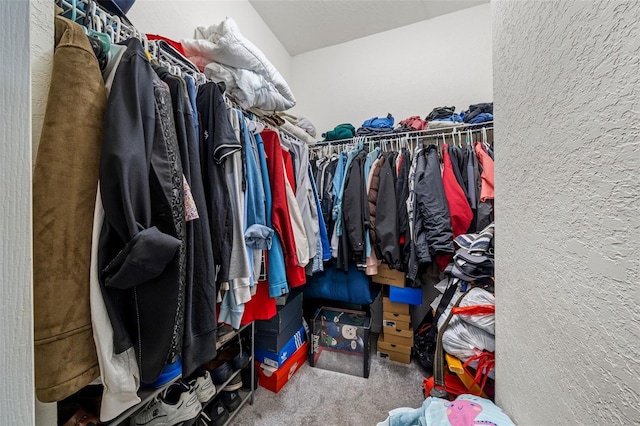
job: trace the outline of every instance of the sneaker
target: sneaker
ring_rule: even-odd
[[[241,402],[241,398],[237,391],[228,392],[224,390],[221,397],[223,403],[229,412],[233,412],[236,408],[237,409]]]
[[[203,405],[210,401],[216,394],[216,389],[211,377],[209,371],[201,369],[197,369],[195,373],[191,376],[193,377],[187,384],[194,389],[196,393],[201,404]]]
[[[197,426],[220,426],[224,425],[229,418],[230,414],[221,400],[219,400],[214,404],[210,404],[206,409],[200,416],[198,420]]]
[[[233,370],[229,362],[225,361],[221,361],[215,362],[215,360],[213,366],[212,364],[211,374],[213,382],[217,385],[220,385],[226,382],[233,374]]]
[[[132,426],[164,426],[175,425],[180,423],[197,417],[202,409],[202,406],[195,391],[182,382],[178,381],[170,386],[162,392],[154,399],[141,411],[132,418],[130,424]]]
[[[236,374],[227,384],[223,389],[223,391],[234,391],[240,389],[242,386],[242,379],[240,375],[241,374]]]

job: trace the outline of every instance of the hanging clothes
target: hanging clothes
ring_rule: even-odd
[[[200,154],[207,211],[208,211],[212,246],[215,265],[219,268],[216,277],[218,285],[229,280],[229,272],[233,240],[233,220],[231,208],[231,198],[226,182],[225,164],[230,155],[242,148],[236,138],[230,122],[223,96],[223,89],[216,83],[209,82],[198,87],[198,92],[196,100],[198,110]]]
[[[98,361],[92,335],[88,282],[92,239],[91,230],[97,186],[102,128],[107,99],[99,66],[88,39],[80,26],[62,17],[55,17],[55,53],[46,111],[33,176],[33,254],[34,318],[34,359],[36,395],[41,402],[52,402],[62,400],[87,385],[99,375]],[[60,117],[62,111],[66,117]]]
[[[210,234],[209,219],[202,177],[198,142],[190,100],[186,91],[186,83],[181,78],[171,75],[165,67],[154,66],[154,69],[160,78],[168,85],[171,95],[176,130],[182,163],[183,173],[191,193],[198,220],[186,220],[186,233],[185,320],[185,329],[182,354],[182,374],[187,377],[200,366],[214,357],[216,353],[215,344],[215,335],[217,326],[215,304],[216,293],[215,284],[215,272]]]
[[[286,268],[287,280],[288,284],[293,287],[300,286],[306,282],[305,270],[299,264],[296,253],[295,239],[291,222],[286,192],[285,175],[283,160],[282,151],[278,134],[271,130],[266,130],[261,133],[265,150],[266,162],[269,175],[269,181],[271,186],[272,200],[272,221],[273,227],[281,241]]]
[[[473,214],[469,205],[467,198],[456,177],[449,152],[449,147],[446,143],[442,148],[443,158],[443,170],[442,181],[450,215],[453,238],[466,233],[470,226],[473,218]]]
[[[136,351],[142,381],[151,383],[156,379],[167,362],[173,362],[180,356],[182,343],[184,298],[184,201],[181,162],[171,110],[171,100],[168,91],[149,65],[140,42],[136,38],[125,42],[127,49],[119,65],[115,76],[105,117],[105,126],[100,163],[100,186],[105,212],[105,220],[100,237],[99,258],[100,279],[114,332],[114,349],[118,354],[133,346]]]
[[[395,187],[396,183],[393,161],[394,153],[389,152],[382,155],[385,160],[381,164],[379,178],[378,199],[383,201],[377,204],[376,213],[375,234],[376,238],[374,242],[378,248],[382,260],[389,265],[391,269],[402,270],[399,242],[397,208]]]

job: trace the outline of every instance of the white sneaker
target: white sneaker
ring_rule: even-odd
[[[216,394],[216,389],[211,377],[210,372],[206,370],[202,369],[195,373],[199,375],[188,383],[190,387],[194,389],[196,393],[201,404],[203,405],[210,401]]]
[[[195,391],[180,381],[178,381],[167,388],[141,411],[132,418],[130,424],[132,426],[172,426],[197,417],[202,409],[202,406]]]

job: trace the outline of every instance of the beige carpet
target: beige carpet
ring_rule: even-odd
[[[277,395],[260,386],[256,392],[254,405],[245,405],[231,424],[237,426],[276,426],[280,425],[295,426],[374,426],[387,417],[388,411],[403,406],[418,408],[423,403],[422,384],[423,375],[420,368],[413,363],[408,365],[378,358],[372,349],[370,376],[368,379],[312,367],[305,363]],[[373,341],[372,348],[376,348]]]

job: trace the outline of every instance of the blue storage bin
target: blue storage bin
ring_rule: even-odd
[[[422,288],[417,288],[407,287],[403,288],[390,286],[389,289],[389,301],[394,302],[421,306],[422,302]]]

